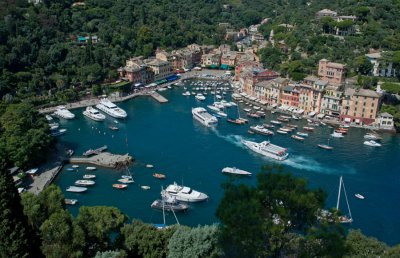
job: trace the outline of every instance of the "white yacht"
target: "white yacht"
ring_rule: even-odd
[[[161,192],[162,197],[165,194],[176,197],[176,199],[180,201],[191,202],[199,202],[208,199],[208,196],[205,194],[197,191],[189,187],[177,185],[176,181],[174,184],[169,185],[166,189]]]
[[[97,109],[94,108],[89,106],[89,108],[88,106],[84,112],[83,110],[83,115],[84,115],[89,118],[95,121],[104,121],[106,117],[105,116],[105,115],[100,113]]]
[[[373,147],[381,147],[382,145],[373,140],[368,140],[370,141],[364,141],[364,145],[370,146]]]
[[[76,180],[75,183],[75,185],[82,186],[91,186],[95,184],[95,181],[91,180]]]
[[[87,191],[87,189],[88,188],[84,187],[70,186],[65,190],[69,192],[74,192],[78,193]]]
[[[54,115],[65,119],[71,119],[75,118],[75,115],[72,113],[67,109],[63,106],[58,106],[56,112],[55,110]]]
[[[382,138],[378,135],[371,133],[366,133],[368,134],[364,135],[364,139],[368,140],[372,140],[376,141],[377,140],[381,140]]]
[[[104,112],[113,117],[118,118],[125,118],[127,117],[127,113],[122,109],[117,106],[109,100],[107,98],[103,98],[99,101],[101,102],[95,106],[100,110]]]
[[[197,108],[192,108],[192,110],[193,118],[195,119],[204,125],[208,127],[214,126],[217,125],[218,121],[217,118],[208,113],[205,108],[199,107],[195,107]]]
[[[189,96],[192,94],[188,91],[185,92],[181,94],[184,96]]]
[[[272,158],[281,161],[285,160],[288,156],[287,149],[270,143],[269,141],[264,141],[260,143],[249,141],[242,140],[242,143],[251,150],[264,156]]]
[[[203,101],[207,98],[203,95],[204,94],[199,93],[194,97],[198,100]]]
[[[218,112],[220,111],[220,108],[219,108],[214,105],[207,105],[208,108],[213,111]]]
[[[332,137],[339,138],[343,138],[344,137],[342,133],[336,132],[334,131],[331,135]]]
[[[243,170],[239,169],[235,167],[226,167],[222,169],[222,173],[227,173],[239,175],[244,175],[251,176],[252,174],[253,173]]]

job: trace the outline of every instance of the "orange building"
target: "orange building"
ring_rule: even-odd
[[[322,80],[326,80],[330,82],[336,84],[340,84],[344,83],[346,74],[346,65],[343,64],[330,62],[326,59],[321,59],[319,62],[318,75]]]

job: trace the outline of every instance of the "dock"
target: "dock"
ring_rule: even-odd
[[[160,103],[164,103],[168,102],[168,99],[167,99],[158,93],[156,92],[154,92],[149,95],[152,97]]]
[[[46,187],[52,182],[61,170],[63,166],[61,165],[60,165],[39,174],[34,180],[30,186],[28,190],[28,192],[30,192],[36,195],[37,195]]]
[[[101,147],[96,149],[89,149],[89,150],[84,152],[83,155],[84,156],[86,157],[97,154],[97,155],[106,150],[107,150],[108,146],[107,148],[107,145],[105,145]]]
[[[123,168],[126,166],[130,165],[133,161],[133,157],[132,157],[127,154],[124,155],[112,154],[108,152],[103,152],[101,153],[91,157],[74,157],[69,159],[70,164],[90,164],[103,167],[119,169],[117,168]]]

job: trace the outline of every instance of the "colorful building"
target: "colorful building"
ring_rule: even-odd
[[[343,84],[345,80],[346,72],[346,65],[343,64],[330,62],[326,59],[321,59],[319,62],[318,75],[320,79],[325,80],[331,83],[338,84]]]

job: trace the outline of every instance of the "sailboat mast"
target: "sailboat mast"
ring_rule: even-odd
[[[337,202],[336,209],[339,209],[340,198],[341,190],[342,180],[342,176],[340,176],[340,181],[339,185],[338,194]]]
[[[348,200],[346,191],[345,186],[343,181],[343,187],[346,201],[349,213],[350,219],[352,219],[351,211],[350,208]]]

